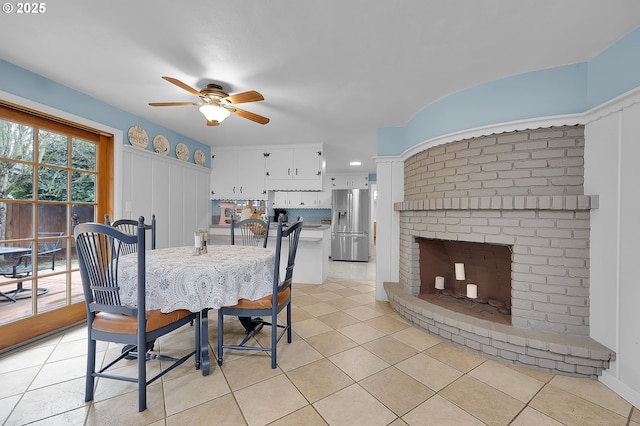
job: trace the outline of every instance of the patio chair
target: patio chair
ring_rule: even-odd
[[[146,387],[165,374],[195,355],[197,367],[200,356],[200,326],[199,313],[194,313],[187,310],[178,310],[168,313],[163,313],[158,310],[146,311],[145,306],[146,257],[144,217],[140,217],[135,235],[127,234],[109,225],[96,223],[83,223],[75,226],[74,233],[87,312],[88,344],[85,391],[85,401],[93,401],[95,377],[100,377],[137,383],[138,393],[138,411],[146,410]],[[162,355],[146,356],[137,356],[137,374],[135,378],[110,373],[109,369],[125,358],[130,351],[121,354],[112,361],[106,362],[102,369],[96,372],[96,344],[97,340],[124,344],[136,348],[146,347],[148,343],[194,320],[196,324],[194,350],[180,358],[167,357]],[[137,305],[133,307],[125,305],[120,300],[118,277],[118,265],[126,246],[136,244],[137,266]],[[148,381],[146,373],[146,361],[149,357],[162,361],[160,372]]]
[[[255,301],[244,299],[239,300],[235,305],[221,307],[218,311],[218,364],[223,365],[223,349],[239,350],[270,351],[272,368],[277,368],[277,344],[286,332],[288,344],[292,342],[291,289],[295,260],[302,224],[301,220],[288,227],[284,226],[281,217],[278,223],[274,267],[273,288],[271,294]],[[271,341],[269,347],[246,345],[253,335],[249,333],[240,344],[224,344],[224,315],[244,317],[270,317],[270,322],[262,322],[266,326],[271,326]],[[280,262],[283,243],[288,243],[288,254],[284,279],[280,280]],[[278,314],[286,308],[286,319],[283,325],[278,322]]]
[[[45,263],[48,257],[51,262],[51,270],[55,269],[56,254],[62,250],[61,246],[61,238],[51,239],[53,237],[62,237],[65,232],[38,232],[38,238],[37,249],[38,269]],[[33,243],[29,243],[28,247],[22,248],[15,248],[11,251],[18,253],[17,258],[15,262],[10,269],[0,271],[0,274],[6,278],[16,279],[27,278],[33,274]],[[15,302],[20,299],[24,299],[32,297],[33,288],[23,287],[23,281],[18,281],[15,289],[4,292],[0,292],[1,297],[0,302],[7,301]],[[38,288],[37,296],[41,296],[47,294],[49,290],[46,288]]]

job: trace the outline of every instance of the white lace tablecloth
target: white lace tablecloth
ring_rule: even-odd
[[[275,255],[274,250],[254,247],[221,245],[208,247],[208,253],[195,256],[193,247],[177,247],[146,251],[146,310],[159,309],[165,313],[180,309],[187,309],[195,313],[208,308],[214,309],[235,304],[241,298],[255,300],[272,293]],[[137,276],[137,254],[123,256],[120,260],[119,271],[120,295],[123,303],[135,306],[137,302],[136,290]]]

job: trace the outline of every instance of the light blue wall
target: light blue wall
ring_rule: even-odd
[[[128,143],[127,132],[131,126],[138,125],[144,128],[149,136],[150,142],[146,149],[153,152],[152,139],[158,134],[162,134],[167,137],[171,145],[170,156],[175,158],[175,147],[177,143],[182,142],[190,148],[190,157],[189,162],[193,163],[193,154],[196,149],[200,149],[205,153],[206,167],[210,167],[210,146],[202,144],[154,123],[119,109],[89,96],[0,59],[0,90],[100,123],[123,130],[124,136],[124,143]]]
[[[588,62],[535,71],[490,82],[462,90],[445,97],[427,106],[415,115],[405,127],[390,127],[378,129],[378,155],[387,156],[398,155],[415,145],[438,136],[487,125],[519,120],[583,112],[640,85],[640,28],[638,28]]]

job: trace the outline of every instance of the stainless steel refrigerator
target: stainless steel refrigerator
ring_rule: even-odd
[[[331,254],[332,260],[353,261],[368,261],[369,255],[369,232],[370,212],[369,189],[342,189],[332,191]]]

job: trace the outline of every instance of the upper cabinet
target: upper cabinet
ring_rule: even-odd
[[[322,179],[324,172],[322,145],[310,145],[295,147],[273,147],[266,150],[266,169],[265,184],[268,190],[305,190],[318,191],[322,190]]]
[[[242,150],[212,150],[210,191],[211,189],[211,199],[226,199],[257,200],[268,199],[265,184],[265,158],[264,149],[254,148]]]
[[[350,174],[348,175],[333,175],[329,177],[329,181],[332,189],[368,189],[369,187],[368,175],[362,175]]]

